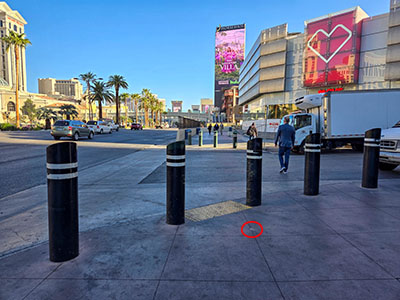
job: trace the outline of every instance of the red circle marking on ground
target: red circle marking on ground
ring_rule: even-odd
[[[241,230],[242,234],[248,238],[256,238],[260,236],[263,232],[263,227],[259,222],[253,221],[250,221],[246,222],[242,225]],[[250,223],[254,223],[259,225],[261,229],[260,233],[254,236],[250,236],[244,233],[243,229],[245,225],[249,224]]]

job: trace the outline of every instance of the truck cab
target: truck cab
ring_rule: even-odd
[[[400,120],[391,128],[382,131],[381,135],[380,150],[379,166],[381,170],[392,170],[396,168],[396,167],[400,165]]]
[[[297,150],[304,147],[304,143],[305,139],[310,133],[311,132],[315,132],[316,130],[316,123],[315,117],[313,114],[305,113],[298,113],[289,115],[288,116],[290,120],[289,124],[293,126],[294,127],[296,131],[295,136],[295,142],[294,146],[295,150]],[[283,124],[283,118],[282,117],[281,124]]]

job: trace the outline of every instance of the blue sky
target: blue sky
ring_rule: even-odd
[[[389,0],[372,1],[368,0],[337,0],[333,1],[299,0],[274,1],[270,0],[230,1],[221,0],[185,1],[136,1],[72,0],[68,1],[40,0],[16,0],[7,2],[12,9],[18,10],[28,23],[25,28],[27,36],[33,44],[27,50],[28,90],[37,93],[37,79],[49,77],[65,79],[76,77],[80,74],[91,71],[106,79],[110,75],[117,74],[122,75],[128,80],[130,93],[139,92],[144,88],[149,88],[161,98],[166,98],[168,107],[171,100],[184,100],[184,111],[193,104],[199,104],[201,98],[213,98],[214,80],[214,47],[215,29],[220,23],[222,26],[246,23],[246,52],[247,54],[261,30],[284,23],[288,23],[289,32],[304,32],[304,20],[310,19],[358,5],[371,16],[389,12]]]

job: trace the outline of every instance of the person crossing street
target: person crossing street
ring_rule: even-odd
[[[284,124],[279,126],[275,141],[275,146],[276,148],[279,140],[279,150],[278,154],[279,158],[280,166],[281,167],[280,172],[286,174],[288,170],[289,160],[290,156],[290,152],[294,145],[295,139],[295,131],[294,127],[289,124],[290,119],[287,115],[284,119]],[[285,159],[282,159],[284,155]]]

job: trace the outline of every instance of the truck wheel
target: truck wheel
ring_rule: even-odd
[[[383,170],[387,170],[390,171],[395,169],[398,165],[399,164],[392,164],[381,162],[379,164],[379,169]]]
[[[351,145],[353,150],[359,152],[363,152],[363,144],[356,143],[352,143]]]

